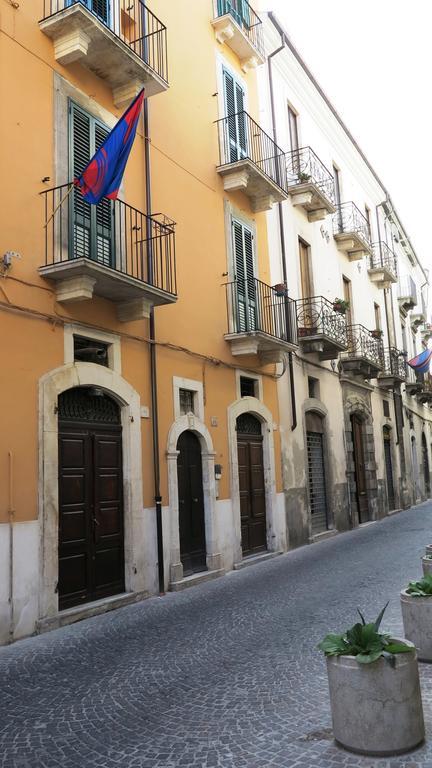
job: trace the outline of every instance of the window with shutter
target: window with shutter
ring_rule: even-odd
[[[105,24],[109,25],[111,16],[110,13],[110,0],[78,0],[80,2],[105,23]],[[75,4],[77,0],[66,0],[65,6],[69,6]]]
[[[112,267],[113,243],[113,223],[114,207],[112,201],[104,199],[97,205],[91,205],[84,200],[79,190],[75,188],[70,198],[70,258],[89,258]],[[103,142],[109,133],[109,129],[74,103],[70,102],[70,120],[69,125],[70,147],[70,164],[71,178],[77,178],[82,172],[95,152]]]
[[[234,266],[237,289],[237,298],[235,310],[236,332],[243,332],[255,330],[257,326],[256,288],[254,272],[254,248],[252,231],[238,221],[233,219],[232,223],[233,239]]]
[[[218,17],[229,13],[237,22],[241,26],[250,27],[250,13],[248,3],[244,0],[218,0]]]
[[[234,162],[247,156],[247,128],[244,110],[245,104],[245,94],[242,87],[227,70],[223,69],[223,74],[224,84],[225,106],[227,121],[226,129],[228,134],[225,146],[229,147],[229,162]]]

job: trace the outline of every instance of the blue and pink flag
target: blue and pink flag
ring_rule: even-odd
[[[426,349],[408,362],[408,365],[412,368],[418,373],[428,373],[430,369],[430,366],[432,358],[432,349]]]
[[[103,197],[116,200],[118,194],[125,168],[135,136],[139,117],[144,97],[144,88],[135,99],[122,116],[90,161],[80,176],[73,183],[80,188],[83,198],[91,204],[98,204]]]

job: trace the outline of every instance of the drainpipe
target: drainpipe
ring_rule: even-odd
[[[285,49],[285,41],[281,33],[281,45],[268,55],[268,77],[270,97],[272,126],[273,139],[277,145],[277,139],[275,109],[272,64],[272,58]],[[282,204],[280,201],[277,205],[282,266],[283,280],[288,289],[288,284],[286,260],[286,246],[283,219]],[[293,357],[292,352],[288,352],[288,359],[289,374],[292,416],[291,430],[294,431],[297,426],[296,398],[293,365]],[[288,331],[290,319],[287,302],[285,302],[286,327]]]
[[[158,565],[158,575],[159,593],[163,595],[165,590],[164,565],[163,529],[162,522],[162,499],[160,489],[159,438],[158,407],[156,346],[153,342],[156,334],[154,306],[150,311],[149,327],[150,341],[150,369],[152,416],[152,434],[154,477],[154,495],[156,518]],[[152,215],[151,184],[150,136],[149,125],[149,110],[148,99],[144,98],[144,139],[145,153],[146,213],[148,217]],[[146,223],[147,230],[146,235],[148,246],[147,254],[149,283],[152,284],[153,276],[152,231],[151,223],[147,218]]]
[[[8,514],[9,526],[9,592],[8,597],[10,614],[9,633],[9,641],[13,643],[14,635],[14,571],[14,519],[15,511],[13,501],[13,452],[8,450],[9,498]]]

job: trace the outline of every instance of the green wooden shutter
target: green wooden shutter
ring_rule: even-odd
[[[70,258],[91,258],[91,221],[92,215],[90,203],[85,202],[80,192],[76,187],[71,195],[70,210],[70,237],[71,241]],[[78,177],[87,165],[91,157],[91,148],[90,139],[91,133],[90,116],[71,103],[70,116],[70,144],[71,180]]]
[[[111,267],[113,220],[114,203],[104,197],[96,207],[96,260]],[[95,122],[94,128],[95,138],[95,151],[99,148],[107,136],[109,131],[99,123]]]
[[[234,80],[233,76],[225,69],[223,70],[225,103],[225,112],[227,119],[225,145],[228,151],[229,157],[226,158],[226,162],[235,162],[243,157],[247,155],[246,125],[244,111],[245,94],[240,84]]]
[[[92,205],[84,201],[79,190],[75,189],[70,199],[70,246],[69,250],[70,258],[89,258],[112,267],[113,241],[113,224],[114,206],[112,201],[104,199],[96,206]],[[71,101],[70,110],[69,136],[70,172],[71,180],[79,176],[82,172],[95,152],[109,133],[109,129]]]
[[[256,290],[254,274],[254,260],[253,235],[251,231],[237,220],[232,220],[233,238],[233,247],[235,276],[237,289],[236,296],[236,307],[234,307],[234,313],[237,332],[243,332],[256,329]]]

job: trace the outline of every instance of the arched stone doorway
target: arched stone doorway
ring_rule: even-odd
[[[59,608],[58,591],[59,563],[59,501],[58,400],[62,393],[77,387],[95,387],[111,398],[119,406],[122,431],[122,454],[124,529],[125,544],[124,548],[125,590],[139,597],[157,589],[157,573],[151,562],[151,554],[155,546],[155,540],[143,535],[142,516],[143,506],[140,401],[139,395],[124,378],[115,371],[90,363],[72,363],[60,367],[44,375],[39,381],[39,421],[40,439],[39,470],[40,552],[40,592],[39,617],[41,621],[57,617]]]
[[[261,423],[252,413],[244,413],[238,417],[236,423],[240,503],[241,543],[243,557],[267,550],[267,543],[266,509],[263,450],[263,440]]]
[[[180,435],[177,445],[178,455],[177,466],[179,514],[180,558],[183,568],[183,575],[187,576],[207,569],[206,562],[205,520],[201,447],[198,437],[192,432],[188,430]]]
[[[379,515],[378,500],[378,485],[376,469],[376,459],[370,397],[370,393],[353,393],[344,398],[344,413],[347,459],[347,472],[350,496],[352,524],[355,525],[378,519]]]
[[[58,399],[59,501],[59,559],[58,590],[60,610],[125,592],[122,433],[120,408],[113,398],[99,387],[77,387],[61,393]]]

